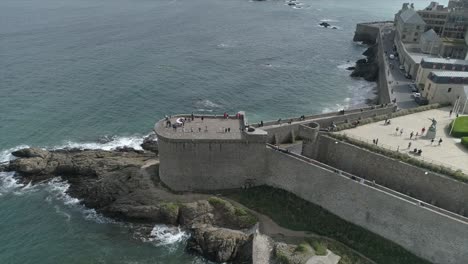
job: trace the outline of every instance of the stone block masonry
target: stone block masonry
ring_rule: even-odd
[[[322,134],[318,141],[317,160],[344,171],[360,176],[369,180],[374,180],[379,184],[426,202],[456,213],[463,215],[468,216],[468,184],[426,170],[370,151],[345,142],[340,141]]]
[[[267,184],[290,192],[308,201],[321,206],[338,216],[346,220],[369,230],[402,246],[414,254],[435,263],[446,264],[465,264],[468,257],[468,223],[436,212],[430,209],[351,179],[334,172],[272,149],[268,149],[266,153],[270,177],[267,180]]]

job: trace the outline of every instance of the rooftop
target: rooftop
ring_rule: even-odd
[[[428,79],[435,83],[444,84],[468,84],[468,72],[458,71],[433,71],[429,73]]]
[[[468,78],[468,72],[452,71],[433,71],[432,74],[437,77],[445,77],[458,78]]]
[[[421,64],[424,68],[426,68],[430,66],[432,69],[432,63],[433,64],[456,65],[464,65],[468,66],[468,61],[466,60],[451,59],[441,58],[424,58]],[[427,64],[423,64],[425,63],[423,62],[430,63],[431,65]]]
[[[401,12],[400,17],[404,23],[415,24],[425,25],[426,24],[424,21],[415,10],[410,8],[411,9],[403,10],[405,11]]]

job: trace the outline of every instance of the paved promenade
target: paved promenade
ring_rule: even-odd
[[[393,150],[408,153],[415,148],[422,150],[422,156],[414,155],[414,157],[422,159],[429,162],[461,170],[468,174],[468,151],[465,147],[461,145],[460,140],[449,136],[446,128],[456,116],[449,117],[450,108],[441,108],[417,113],[391,119],[391,125],[384,125],[384,121],[377,122],[338,132],[367,142],[372,143],[374,139],[378,139],[378,145],[388,148]],[[414,136],[410,139],[410,132],[421,134],[422,128],[428,129],[431,124],[432,117],[438,121],[435,141],[431,145],[431,140],[423,136]],[[442,143],[439,146],[438,139],[442,139]],[[401,135],[401,129],[404,129]],[[398,127],[398,132],[395,131]]]

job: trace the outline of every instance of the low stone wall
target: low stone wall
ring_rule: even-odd
[[[374,109],[369,108],[362,111],[362,113],[360,109],[346,110],[344,114],[336,113],[327,116],[317,115],[314,119],[314,116],[309,116],[309,118],[303,121],[297,121],[290,124],[279,124],[267,126],[262,127],[262,129],[268,132],[268,136],[267,141],[272,144],[290,143],[292,139],[298,136],[299,132],[299,126],[313,122],[317,123],[323,128],[328,128],[332,122],[339,124],[347,121],[352,122],[357,120],[360,118],[365,118],[388,114],[396,111],[396,107],[394,105],[390,105],[386,107],[378,107]]]
[[[428,208],[385,192],[373,187],[345,177],[323,167],[317,166],[295,157],[272,149],[266,149],[270,177],[266,180],[268,185],[286,190],[308,201],[321,206],[340,217],[357,225],[361,226],[402,246],[411,252],[434,263],[447,264],[465,264],[468,257],[468,224],[464,222],[436,212]]]
[[[374,180],[379,184],[437,206],[462,215],[468,216],[468,184],[460,182],[448,177],[428,171],[424,169],[369,151],[348,143],[340,141],[322,134],[318,140],[317,160],[339,169],[362,177],[369,180]]]

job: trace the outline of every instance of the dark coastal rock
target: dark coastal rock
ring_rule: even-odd
[[[319,25],[323,27],[327,28],[331,26],[329,23],[325,22],[321,22]]]
[[[241,252],[244,247],[254,238],[248,235],[243,232],[235,230],[223,228],[218,228],[210,226],[202,225],[200,226],[192,227],[192,235],[188,243],[188,248],[190,251],[194,251],[202,255],[209,260],[217,262],[249,263],[250,263]]]
[[[352,66],[351,67],[347,67],[346,70],[353,70],[357,67]]]
[[[81,200],[84,205],[110,217],[132,222],[152,224],[168,224],[190,228],[194,228],[195,237],[190,244],[193,250],[212,260],[222,262],[248,258],[248,253],[239,254],[240,250],[249,250],[244,246],[248,236],[242,232],[230,229],[248,229],[258,221],[250,212],[221,198],[195,194],[175,194],[166,189],[159,178],[159,162],[153,153],[138,151],[126,148],[111,151],[97,150],[58,150],[50,151],[34,148],[18,150],[13,153],[17,158],[9,163],[5,168],[10,171],[16,171],[23,181],[35,183],[60,176],[70,184],[68,194]]]
[[[363,77],[365,80],[370,81],[376,81],[378,76],[378,68],[379,70],[377,58],[378,46],[374,45],[370,47],[362,54],[367,57],[364,59],[359,59],[356,63],[356,65],[353,71],[350,76],[355,77]]]
[[[158,154],[158,145],[157,138],[156,134],[152,134],[144,138],[143,142],[141,145],[141,146],[144,150],[153,152],[157,154]]]

